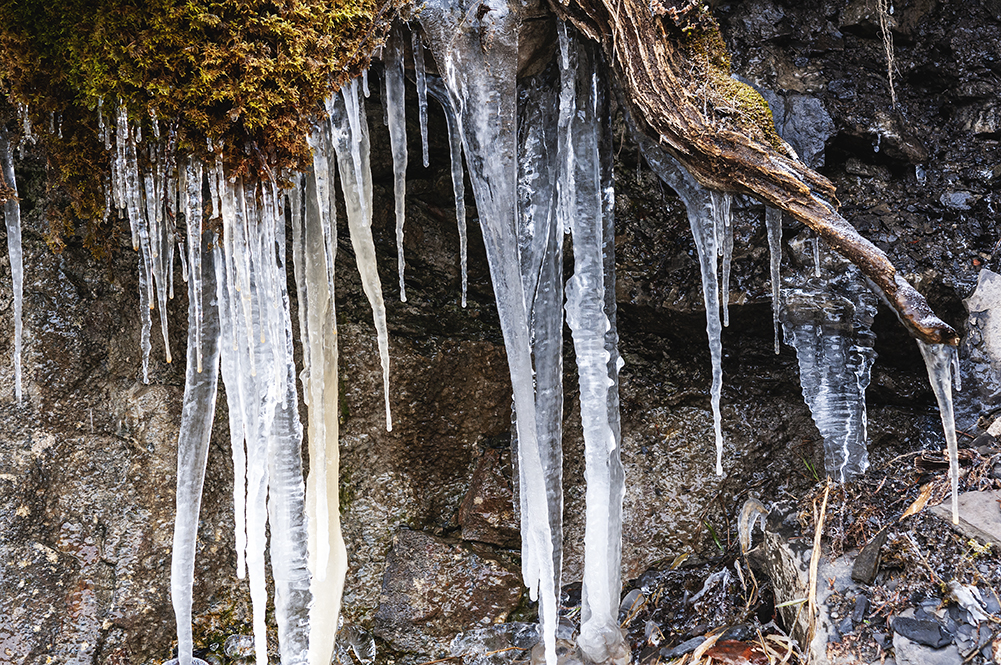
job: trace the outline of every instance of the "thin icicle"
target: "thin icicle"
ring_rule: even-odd
[[[717,456],[716,473],[722,475],[722,460],[723,444],[720,402],[722,386],[722,348],[716,236],[712,211],[712,199],[709,191],[701,187],[675,159],[637,134],[645,160],[665,183],[675,190],[685,205],[699,258],[706,315],[712,370],[711,404],[714,418],[714,430]]]
[[[335,94],[328,102],[333,142],[337,156],[352,245],[364,291],[372,308],[382,366],[387,431],[391,431],[388,333],[385,308],[377,268],[374,243],[371,230],[372,208],[372,182],[369,158],[369,144],[368,127],[363,104],[359,101],[357,79],[342,87],[340,94]]]
[[[952,494],[952,520],[955,525],[959,523],[958,499],[959,485],[958,444],[954,416],[952,395],[953,375],[957,353],[956,347],[942,344],[929,344],[919,339],[917,342],[926,365],[930,383],[938,404],[948,451]]]
[[[722,325],[727,328],[729,324],[728,304],[729,300],[729,287],[733,248],[733,235],[731,205],[733,196],[729,193],[712,191],[711,196],[717,247],[722,259],[721,295],[720,299],[723,313]]]
[[[414,59],[418,97],[420,129],[421,135],[423,164],[426,169],[429,165],[428,129],[427,88],[426,70],[424,56],[424,45],[418,33],[415,29],[412,33],[412,50]]]
[[[185,198],[186,202],[185,213],[189,262],[189,275],[197,282],[203,273],[201,266],[202,258],[201,243],[197,241],[202,232],[202,190],[203,170],[201,162],[190,156],[185,167]],[[194,299],[193,305],[195,314],[193,319],[195,326],[194,335],[196,367],[198,372],[202,372],[201,330],[202,290],[197,283],[191,291]]]
[[[19,406],[22,401],[22,386],[21,369],[22,347],[23,267],[23,254],[21,240],[21,231],[20,212],[13,158],[8,133],[5,127],[0,126],[0,160],[2,160],[3,177],[7,188],[7,197],[4,203],[4,213],[7,236],[8,253],[12,279],[14,328],[14,345],[13,354],[15,395]]]
[[[459,124],[440,79],[435,77],[429,80],[429,91],[439,100],[445,113],[449,137],[452,182],[460,250],[461,298],[461,305],[464,309],[467,305],[467,292],[468,288],[467,271],[467,232],[465,202],[464,172],[462,160],[462,141]]]
[[[385,91],[384,102],[387,115],[393,164],[399,284],[401,302],[407,302],[404,277],[405,270],[404,239],[406,176],[408,162],[405,109],[405,86],[403,62],[403,46],[399,28],[394,28],[384,48],[384,85]]]
[[[429,0],[419,17],[459,120],[465,156],[476,199],[512,382],[519,453],[522,497],[532,517],[530,530],[522,531],[522,574],[532,597],[539,600],[544,652],[548,665],[556,665],[555,631],[557,612],[553,543],[543,461],[538,448],[528,307],[520,270],[517,227],[517,78],[519,13],[503,3],[491,4],[485,13],[458,14],[449,0]]]
[[[560,99],[561,147],[574,153],[564,158],[560,182],[569,191],[561,197],[560,215],[571,232],[575,270],[566,287],[566,317],[573,339],[579,377],[581,414],[585,445],[586,519],[581,626],[578,645],[591,662],[629,663],[630,653],[618,621],[621,586],[621,540],[624,475],[619,449],[618,376],[619,358],[615,325],[613,199],[611,193],[611,147],[605,84],[598,79],[599,60],[598,49],[568,37],[565,24],[560,24],[562,93]]]
[[[189,326],[189,334],[186,376],[180,430],[178,438],[178,463],[176,497],[176,510],[171,563],[171,595],[178,633],[178,661],[180,665],[190,665],[192,661],[192,635],[191,610],[195,555],[199,512],[217,391],[219,360],[219,318],[216,306],[216,279],[214,261],[219,256],[217,251],[207,253],[204,263],[205,274],[189,282],[189,317],[202,316],[201,326],[205,371],[196,371],[195,354],[194,326]],[[195,298],[192,292],[196,287],[202,289],[204,308],[197,314],[194,309]]]
[[[781,306],[780,299],[781,277],[781,248],[782,226],[782,210],[768,206],[765,211],[765,223],[770,255],[770,272],[774,337],[774,351],[777,356],[780,352],[780,333],[781,327],[779,319],[779,314]]]
[[[812,244],[814,267],[814,276],[818,278],[822,277],[821,266],[821,257],[820,238],[818,235],[814,235],[812,239]]]

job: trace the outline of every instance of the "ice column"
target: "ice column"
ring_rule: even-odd
[[[958,364],[956,347],[942,344],[929,344],[920,340],[916,340],[925,362],[930,382],[938,404],[948,450],[952,496],[952,520],[954,524],[959,524],[958,499],[958,481],[959,477],[958,446],[953,407],[952,386],[954,376],[958,384]]]
[[[420,129],[422,146],[423,167],[429,167],[428,133],[427,124],[427,82],[423,43],[417,31],[413,29],[412,36],[412,52],[414,60],[418,98]]]
[[[189,299],[189,332],[185,386],[178,444],[176,507],[171,566],[171,594],[178,632],[178,660],[180,665],[189,665],[192,661],[192,636],[191,613],[193,578],[199,512],[217,392],[220,340],[220,325],[217,307],[216,280],[214,261],[220,259],[217,251],[206,253],[201,267],[206,272],[188,281]],[[203,372],[196,368],[195,329],[202,332]],[[202,290],[202,309],[196,312],[194,292],[197,287]],[[210,237],[198,238],[207,248]],[[196,315],[201,317],[200,327],[193,324]]]
[[[522,479],[523,505],[531,516],[529,528],[522,531],[522,571],[532,597],[539,599],[545,657],[550,665],[556,664],[555,629],[557,614],[553,540],[549,515],[555,508],[548,503],[545,461],[538,445],[529,318],[529,298],[525,292],[520,267],[517,204],[517,78],[519,14],[504,0],[488,0],[469,6],[454,4],[452,0],[429,0],[419,17],[458,119],[468,167],[476,199],[511,374],[518,441],[519,472]]]
[[[330,116],[331,138],[337,157],[351,240],[363,288],[372,309],[382,364],[387,431],[393,430],[390,408],[388,333],[385,308],[377,267],[374,243],[371,230],[372,212],[372,179],[369,158],[369,138],[367,120],[363,104],[359,98],[357,80],[353,80],[327,100],[327,109]]]
[[[566,287],[566,318],[572,334],[578,369],[586,464],[586,520],[581,629],[577,644],[592,662],[629,663],[630,654],[617,620],[622,582],[620,576],[622,505],[624,494],[624,473],[620,458],[620,431],[618,407],[618,381],[619,359],[615,326],[613,196],[611,173],[610,133],[605,83],[600,77],[598,49],[581,39],[569,39],[565,25],[560,23],[560,139],[561,158],[559,214],[564,227],[571,231],[575,270]]]
[[[714,213],[712,197],[709,191],[699,185],[675,159],[637,134],[645,160],[664,182],[674,189],[685,205],[699,258],[707,323],[707,330],[712,366],[711,404],[714,417],[714,429],[717,455],[716,474],[723,475],[722,458],[723,444],[720,403],[722,384],[722,350],[716,234],[714,230]]]
[[[0,157],[2,161],[3,177],[8,189],[7,199],[4,203],[4,213],[7,236],[8,252],[12,276],[14,327],[14,371],[15,393],[18,405],[22,399],[21,364],[22,347],[23,261],[21,237],[20,211],[15,177],[12,151],[10,145],[8,133],[5,127],[0,127]]]
[[[406,302],[404,275],[405,271],[404,240],[406,177],[408,159],[407,150],[405,107],[405,89],[403,65],[403,47],[399,27],[394,27],[391,32],[384,49],[383,61],[385,66],[384,73],[385,94],[384,103],[386,108],[393,164],[399,283],[401,301]]]
[[[557,81],[552,70],[520,82],[518,89],[518,238],[522,283],[527,300],[531,349],[535,372],[535,400],[537,445],[544,467],[550,531],[553,548],[553,583],[559,589],[562,566],[562,426],[563,404],[563,281],[562,254],[564,234],[557,213],[556,179],[559,166],[557,150]],[[520,492],[520,516],[523,533],[532,528],[527,492]],[[512,441],[516,460],[519,442],[517,428],[513,428]],[[516,484],[519,490],[527,483],[520,465]]]
[[[865,392],[870,380],[870,371],[875,356],[870,328],[876,309],[876,300],[855,272],[847,269],[842,275],[829,281],[824,288],[805,288],[785,291],[780,315],[786,343],[796,348],[802,392],[814,421],[824,440],[826,474],[838,483],[859,477],[868,467]]]

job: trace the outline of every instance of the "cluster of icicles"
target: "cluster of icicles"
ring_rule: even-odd
[[[154,140],[145,142],[121,104],[112,123],[99,122],[113,162],[108,204],[127,213],[138,255],[143,322],[141,342],[143,381],[147,381],[153,308],[158,307],[168,362],[166,302],[172,296],[175,241],[189,296],[187,368],[179,446],[171,588],[178,629],[178,662],[192,663],[191,600],[198,515],[220,370],[226,387],[232,444],[238,575],[249,576],[257,663],[267,663],[265,570],[266,524],[271,524],[270,551],[282,663],[330,664],[347,561],[338,512],[338,355],[334,294],[336,247],[335,169],[339,174],[352,246],[374,317],[384,377],[387,429],[391,429],[387,326],[371,231],[372,199],[365,78],[348,83],[326,101],[327,118],[308,138],[314,167],[283,191],[274,180],[229,179],[221,155],[210,163],[167,155],[154,117]],[[586,521],[582,619],[578,645],[591,661],[624,663],[630,656],[617,622],[624,475],[619,456],[618,354],[615,318],[612,162],[607,89],[598,49],[559,26],[558,62],[545,73],[518,81],[518,15],[500,1],[477,20],[445,0],[430,0],[419,17],[441,79],[424,71],[424,44],[413,36],[424,161],[427,165],[427,92],[441,102],[447,118],[461,252],[463,305],[466,287],[463,153],[476,199],[512,379],[524,581],[539,606],[546,663],[555,665],[562,554],[562,335],[564,319],[570,328],[578,366],[586,461]],[[640,137],[647,163],[680,195],[686,205],[701,264],[713,372],[712,395],[718,473],[722,474],[721,326],[726,325],[732,234],[729,196],[701,188],[671,157]],[[384,104],[393,153],[401,299],[405,299],[402,243],[407,155],[404,109],[404,46],[397,28],[384,49]],[[290,228],[305,372],[301,375],[307,420],[311,475],[304,484],[286,265],[286,226]],[[951,420],[951,349],[921,345],[942,410],[956,485],[955,435]],[[21,287],[20,225],[16,199],[4,205],[15,294],[15,388],[20,401]],[[772,256],[772,284],[778,318],[781,215],[769,209],[766,219]],[[14,186],[12,155],[5,131],[0,136],[4,178]],[[569,235],[575,274],[563,284],[564,236]],[[185,219],[184,241],[179,240],[173,220]],[[202,224],[207,207],[214,222],[208,231]]]

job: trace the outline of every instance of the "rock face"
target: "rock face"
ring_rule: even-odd
[[[169,658],[174,629],[168,589],[177,427],[184,368],[167,365],[155,333],[150,386],[139,383],[139,319],[135,255],[126,248],[112,265],[98,264],[77,244],[55,257],[44,245],[39,163],[28,160],[19,174],[26,220],[25,405],[13,403],[11,307],[0,305],[0,663],[149,663]],[[382,417],[381,376],[368,309],[343,232],[337,283],[342,365],[342,508],[350,561],[344,609],[346,622],[373,628],[398,648],[437,652],[459,630],[507,616],[520,598],[516,571],[503,562],[517,555],[516,525],[507,509],[510,385],[475,209],[470,208],[470,306],[460,308],[458,255],[444,118],[431,103],[431,168],[410,161],[406,239],[408,303],[397,302],[391,159],[379,109],[370,110],[377,203],[373,222],[391,326],[394,432],[386,433]],[[992,4],[898,2],[894,16],[897,108],[890,108],[883,48],[868,2],[799,3],[753,0],[719,3],[716,9],[739,75],[774,95],[781,126],[802,139],[795,147],[836,183],[846,217],[893,258],[952,325],[963,323],[963,303],[983,266],[997,272],[998,138],[995,92],[1001,24]],[[621,350],[622,454],[627,476],[623,554],[624,577],[636,577],[656,562],[709,552],[726,536],[747,490],[766,499],[813,484],[812,468],[823,468],[821,441],[800,395],[795,356],[789,347],[774,356],[763,207],[743,200],[736,222],[730,328],[724,331],[724,478],[714,476],[708,357],[697,262],[681,204],[644,168],[634,144],[616,140],[617,290]],[[198,646],[222,658],[226,636],[246,631],[250,607],[245,584],[235,578],[228,434],[221,405],[213,434],[199,536],[194,608]],[[869,391],[870,459],[875,469],[909,449],[942,445],[934,405],[916,347],[886,311],[875,320],[877,358]],[[451,567],[473,563],[503,580],[497,600],[476,614],[457,597],[455,609],[436,618],[400,612],[405,584],[441,585]],[[583,457],[572,352],[568,346],[565,423],[565,584],[580,579],[583,533]],[[186,297],[179,282],[171,314],[173,356],[184,358]],[[410,155],[420,154],[415,99],[410,99]],[[783,267],[786,276],[808,269],[787,246]],[[782,232],[787,243],[807,236],[789,221]],[[436,587],[412,599],[427,604],[444,592]]]

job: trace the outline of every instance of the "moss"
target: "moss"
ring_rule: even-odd
[[[772,113],[766,101],[751,87],[731,77],[731,61],[718,24],[706,8],[697,8],[697,15],[689,17],[683,25],[679,26],[683,50],[694,67],[693,79],[700,83],[699,91],[707,111],[714,111],[718,123],[732,125],[731,129],[743,133],[751,133],[755,139],[765,143],[780,151],[785,152],[784,144],[775,129]]]
[[[66,0],[57,4],[44,0],[0,3],[0,79],[12,100],[27,106],[55,174],[54,185],[63,190],[68,204],[63,214],[54,214],[53,243],[58,246],[70,212],[89,223],[85,235],[96,248],[98,236],[105,239],[103,178],[110,160],[97,137],[97,108],[101,100],[106,121],[121,101],[147,137],[153,134],[154,115],[179,152],[209,158],[208,141],[221,146],[233,175],[304,168],[310,156],[304,138],[321,112],[323,98],[368,65],[369,54],[380,43],[399,4],[396,0],[103,0]],[[61,121],[61,134],[48,128]]]

